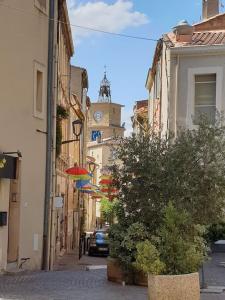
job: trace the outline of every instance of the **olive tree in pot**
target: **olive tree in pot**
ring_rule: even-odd
[[[171,201],[165,210],[165,214],[162,225],[158,232],[158,236],[151,241],[147,240],[137,245],[136,267],[148,274],[149,299],[154,300],[161,300],[165,299],[172,300],[178,300],[182,299],[191,300],[200,300],[200,292],[199,275],[198,270],[206,258],[207,249],[206,244],[203,238],[204,228],[199,225],[193,225],[190,217],[187,212],[177,210],[173,205]]]
[[[135,223],[126,228],[120,224],[116,224],[111,227],[109,235],[110,243],[110,256],[108,259],[107,270],[108,280],[113,281],[119,283],[123,282],[129,284],[147,285],[147,278],[142,271],[137,272],[136,267],[135,269],[134,264],[136,257],[137,249],[136,247],[139,242],[144,241],[149,238],[149,234],[143,224],[139,223]]]
[[[123,139],[117,143],[117,161],[123,162],[118,165],[113,166],[114,175],[116,186],[119,191],[117,216],[118,224],[118,235],[112,235],[111,245],[119,245],[109,254],[118,260],[120,264],[124,264],[122,256],[128,260],[130,266],[135,263],[136,247],[129,248],[124,241],[130,227],[134,224],[141,223],[150,237],[155,236],[159,239],[145,238],[151,240],[159,253],[161,262],[165,265],[166,269],[163,273],[177,276],[198,271],[202,259],[200,247],[197,242],[202,239],[199,231],[203,226],[220,220],[224,216],[225,196],[225,130],[224,123],[219,120],[215,125],[209,124],[203,119],[196,130],[181,129],[177,134],[176,139],[173,135],[163,138],[155,135],[133,136]],[[184,225],[176,221],[178,233],[175,237],[176,244],[171,244],[170,236],[164,236],[162,231],[166,231],[165,209],[169,205],[171,199],[173,207],[179,214],[185,214],[186,235],[182,229]],[[192,268],[190,263],[186,264],[185,259],[190,253],[196,261]],[[179,256],[173,256],[173,249],[175,245]],[[173,262],[180,262],[178,270],[169,268],[178,265]],[[142,240],[137,237],[133,245]],[[162,243],[156,243],[158,239]]]

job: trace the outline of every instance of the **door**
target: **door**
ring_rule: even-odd
[[[11,180],[10,183],[9,207],[8,226],[8,263],[18,262],[19,239],[20,209],[20,162],[18,158],[17,165],[17,175],[15,180]]]

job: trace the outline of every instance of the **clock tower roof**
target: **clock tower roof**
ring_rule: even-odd
[[[101,81],[100,86],[98,102],[105,103],[111,103],[111,89],[109,80],[108,80],[106,75],[106,71],[105,70],[103,80]]]

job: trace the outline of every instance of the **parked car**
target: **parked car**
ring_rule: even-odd
[[[109,254],[109,247],[108,236],[108,232],[109,231],[101,229],[103,230],[97,230],[91,235],[90,240],[88,254],[89,256],[96,255],[101,255],[108,256]]]

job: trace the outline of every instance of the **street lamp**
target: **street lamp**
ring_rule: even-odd
[[[74,142],[81,140],[79,138],[82,132],[83,128],[83,124],[82,120],[79,119],[72,122],[73,133],[75,137],[75,139],[71,140],[64,141],[63,140],[61,144],[67,144],[73,142]]]

